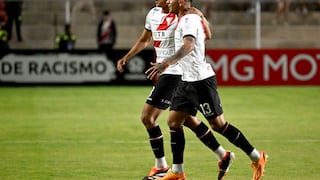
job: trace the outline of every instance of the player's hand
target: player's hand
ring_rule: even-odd
[[[147,78],[151,80],[153,80],[157,78],[166,68],[162,63],[155,63],[151,62],[151,66],[152,65],[149,69],[147,69],[145,73],[147,74]]]
[[[124,70],[123,67],[125,66],[127,61],[126,58],[123,58],[117,61],[117,69],[121,74]]]

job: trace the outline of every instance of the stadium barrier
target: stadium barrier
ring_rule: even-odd
[[[207,57],[213,65],[214,68],[217,74],[217,78],[220,85],[320,85],[320,49],[264,49],[260,50],[252,49],[242,49],[238,50],[207,50]]]
[[[145,71],[154,57],[153,51],[143,51],[129,61],[123,73],[116,72],[116,61],[124,55],[128,50],[116,50],[108,57],[103,53],[93,50],[77,50],[67,53],[63,53],[52,50],[17,50],[9,53],[0,60],[0,85],[48,85],[93,84],[109,84],[142,85],[151,84],[151,81],[147,80],[145,73]]]
[[[113,54],[108,57],[104,54],[93,50],[79,50],[68,53],[62,53],[50,50],[17,50],[11,52],[3,57],[0,61],[0,85],[70,85],[95,84],[118,85],[152,85],[151,81],[146,79],[145,70],[150,66],[150,62],[154,59],[154,54],[153,50],[146,50],[131,59],[127,65],[123,74],[116,71],[116,61],[125,54],[129,50],[115,50]],[[249,49],[239,49],[235,50],[219,49],[211,49],[207,51],[207,60],[212,66],[216,72],[219,85],[228,86],[239,85],[243,86],[266,85],[320,85],[320,49],[265,49],[261,50]]]

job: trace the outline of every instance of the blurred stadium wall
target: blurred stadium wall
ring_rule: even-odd
[[[142,31],[144,26],[145,16],[149,8],[154,4],[154,0],[93,0],[95,12],[95,19],[92,18],[91,8],[85,5],[76,12],[74,18],[71,18],[73,29],[78,38],[76,46],[79,49],[93,49],[97,48],[96,39],[96,30],[98,21],[103,10],[108,9],[111,13],[117,24],[118,30],[118,37],[116,49],[127,49],[131,47]],[[320,23],[320,5],[319,0],[307,0],[307,12],[301,12],[298,0],[291,0],[288,26],[281,21],[274,25],[276,6],[276,0],[260,0],[261,4],[261,48],[320,48],[320,35],[319,31]],[[213,34],[213,39],[207,42],[207,48],[256,48],[256,39],[255,12],[252,4],[253,0],[199,0],[194,2],[194,6],[200,9],[204,9],[205,1],[211,1],[210,6],[210,16],[209,21],[211,22]],[[24,0],[22,13],[23,15],[22,33],[25,41],[21,43],[15,41],[15,36],[10,43],[10,47],[14,49],[52,49],[54,45],[54,38],[56,34],[62,31],[66,20],[66,2],[70,2],[70,16],[72,16],[72,9],[76,3],[84,0]]]

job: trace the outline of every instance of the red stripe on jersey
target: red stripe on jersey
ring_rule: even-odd
[[[160,47],[161,41],[155,41],[153,42],[154,46],[155,47]]]
[[[165,30],[169,28],[169,27],[175,19],[176,17],[176,15],[172,13],[169,13],[164,19],[162,23],[161,23],[157,29],[158,30]]]
[[[166,30],[171,26],[173,21],[175,20],[176,16],[174,13],[169,13],[164,19],[160,25],[158,26],[157,30]],[[154,41],[154,47],[159,47],[161,43],[161,41]]]

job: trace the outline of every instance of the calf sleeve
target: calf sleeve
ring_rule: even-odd
[[[202,122],[193,130],[193,131],[202,142],[213,151],[217,150],[217,149],[220,145],[214,136],[209,128]]]
[[[232,125],[227,122],[223,127],[221,131],[219,133],[223,135],[225,137],[232,143],[236,146],[243,150],[248,156],[251,152],[252,152],[254,148],[248,141],[242,132],[238,129]]]
[[[172,128],[170,127],[171,142],[171,146],[173,157],[173,164],[182,164],[183,162],[184,155],[185,141],[184,133],[183,128]]]
[[[161,130],[159,126],[154,127],[149,129],[147,129],[149,136],[149,141],[152,148],[152,150],[156,158],[160,158],[164,157],[164,153],[163,136]]]

